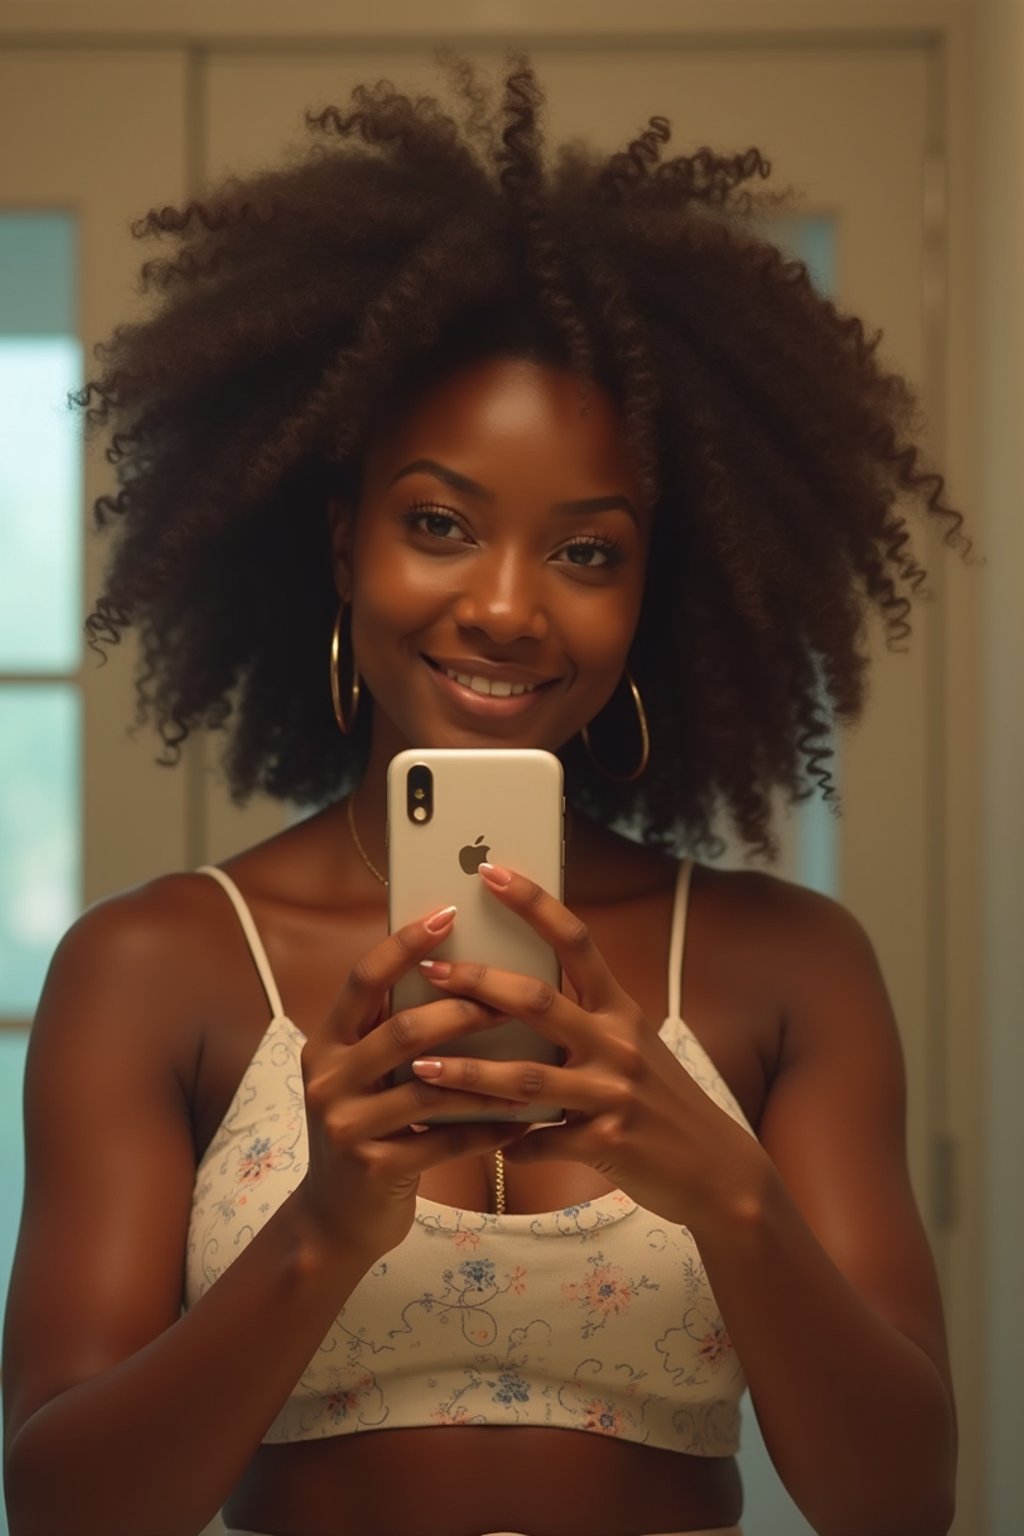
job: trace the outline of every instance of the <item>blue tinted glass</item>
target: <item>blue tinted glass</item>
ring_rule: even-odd
[[[0,1306],[6,1306],[7,1288],[22,1203],[23,1171],[22,1089],[28,1037],[27,1030],[0,1030]]]
[[[33,1015],[50,956],[60,937],[78,913],[80,902],[80,699],[73,685],[9,684],[0,689],[0,899],[0,1016],[25,1019]]]
[[[81,641],[82,452],[79,416],[67,407],[67,392],[81,385],[83,352],[76,337],[74,321],[75,266],[74,225],[70,215],[0,213],[0,570],[3,574],[3,600],[0,604],[0,671],[73,671],[79,664]]]
[[[766,232],[781,249],[806,263],[814,286],[822,295],[833,296],[835,279],[834,221],[830,215],[808,215],[779,219],[768,224]]]
[[[815,797],[793,812],[797,827],[798,866],[795,877],[806,886],[834,896],[838,895],[838,836],[834,817],[819,796]],[[833,296],[835,280],[835,223],[830,215],[807,215],[766,222],[765,232],[782,250],[806,263],[813,283],[818,292],[827,297]],[[838,754],[830,764],[833,780],[838,779]]]

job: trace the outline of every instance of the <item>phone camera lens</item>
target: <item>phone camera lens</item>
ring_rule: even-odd
[[[406,806],[408,818],[415,823],[421,825],[428,823],[433,817],[433,776],[429,767],[422,762],[411,766],[407,777],[406,788]]]

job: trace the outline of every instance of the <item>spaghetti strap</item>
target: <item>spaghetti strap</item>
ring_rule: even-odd
[[[217,866],[205,865],[197,868],[196,873],[210,875],[223,887],[231,901],[239,920],[245,936],[271,1011],[271,1020],[284,1016],[281,998],[262,942],[248,906],[233,880]]]
[[[668,1019],[681,1019],[681,995],[682,973],[689,891],[693,860],[686,858],[680,864],[676,881],[671,928],[668,965]]]

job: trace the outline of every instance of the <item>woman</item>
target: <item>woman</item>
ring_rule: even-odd
[[[752,850],[771,853],[770,795],[830,791],[828,729],[861,708],[864,622],[873,609],[898,639],[920,579],[894,500],[918,497],[966,545],[903,431],[915,413],[910,387],[881,369],[858,321],[842,317],[753,229],[745,183],[769,169],[758,153],[660,158],[670,130],[661,117],[608,163],[575,145],[543,171],[537,79],[520,57],[505,80],[500,137],[468,65],[454,61],[465,125],[382,84],[310,122],[368,145],[326,152],[144,220],[138,233],[176,233],[180,252],[143,270],[166,297],[149,319],[115,334],[102,379],[82,392],[93,426],[110,422],[122,489],[96,507],[119,539],[89,630],[98,645],[136,625],[144,647],[139,693],[173,757],[196,724],[232,725],[225,767],[238,797],[258,788],[318,810],[222,867],[165,876],[95,906],[64,937],[46,983],[28,1064],[28,1186],[6,1330],[7,1491],[13,1532],[195,1533],[223,1506],[233,1529],[291,1536],[473,1536],[505,1527],[539,1536],[738,1532],[737,1403],[746,1381],[777,1471],[815,1529],[830,1536],[938,1536],[951,1522],[956,1423],[936,1277],[906,1175],[899,1040],[869,941],[840,905],[771,876],[695,864],[722,806]],[[562,754],[570,803],[564,906],[510,869],[483,868],[490,893],[557,947],[567,979],[553,996],[510,974],[434,967],[437,1001],[391,1019],[388,987],[431,954],[458,917],[447,909],[386,936],[384,774],[392,754],[408,745],[540,746]],[[562,1068],[475,1064],[456,1053],[460,1035],[520,1013],[567,1052]],[[497,1104],[508,1121],[422,1127],[431,1112]],[[566,1123],[525,1133],[515,1108],[530,1101],[567,1106]],[[416,1082],[389,1087],[391,1068],[415,1058]]]

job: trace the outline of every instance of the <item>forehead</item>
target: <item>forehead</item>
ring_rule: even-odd
[[[579,377],[568,368],[512,358],[493,358],[463,366],[429,385],[374,437],[367,452],[364,483],[368,489],[383,487],[404,464],[421,457],[431,457],[461,471],[497,492],[513,487],[526,493],[532,488],[551,501],[564,489],[566,497],[581,494],[580,485],[593,493],[620,491],[635,497],[637,489],[623,435],[621,417],[609,393],[595,383],[582,414]]]

